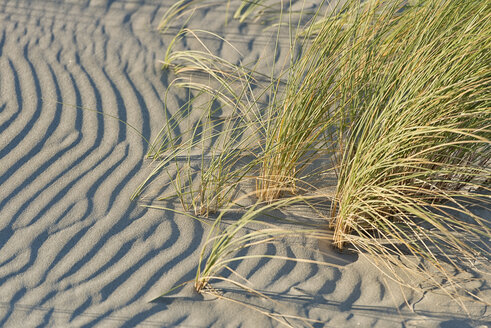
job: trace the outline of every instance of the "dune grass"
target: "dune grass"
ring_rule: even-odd
[[[257,90],[259,74],[252,65],[230,63],[210,52],[203,43],[200,51],[176,51],[169,48],[164,61],[164,67],[174,69],[178,76],[190,71],[201,71],[211,78],[209,83],[198,83],[178,77],[176,84],[210,96],[200,121],[190,129],[190,139],[173,135],[173,127],[183,121],[182,111],[170,119],[152,147],[158,151],[148,155],[160,161],[154,175],[174,161],[178,173],[173,180],[176,192],[186,210],[193,208],[195,215],[207,215],[233,202],[233,193],[245,179],[255,181],[257,204],[249,208],[236,224],[223,229],[221,222],[222,214],[216,220],[200,259],[195,284],[197,291],[203,291],[231,261],[247,259],[232,257],[240,248],[262,242],[269,242],[287,232],[271,227],[244,235],[238,233],[266,209],[289,205],[299,199],[315,207],[313,200],[300,194],[318,188],[312,181],[322,182],[324,171],[334,168],[338,178],[335,194],[325,195],[332,203],[328,220],[333,231],[332,244],[340,249],[349,245],[371,260],[384,274],[402,284],[415,288],[399,270],[420,278],[457,300],[462,290],[475,299],[479,297],[458,281],[457,272],[479,270],[472,264],[479,260],[489,261],[489,218],[476,217],[468,208],[477,204],[489,208],[491,144],[490,71],[491,53],[491,4],[477,0],[461,2],[446,0],[401,1],[403,0],[333,2],[325,13],[319,9],[306,24],[292,23],[288,13],[281,12],[279,26],[289,21],[291,54],[289,63],[279,75],[273,75]],[[200,148],[202,161],[199,186],[193,187],[191,174],[183,180],[176,159],[184,153],[188,167],[190,162],[190,150]],[[213,118],[215,102],[232,111],[234,117],[227,126]],[[246,20],[262,1],[254,1],[239,7],[234,18]],[[320,230],[300,229],[292,233],[327,236]],[[205,32],[182,29],[178,37],[190,33],[194,37]],[[321,169],[313,170],[312,164],[317,159],[323,160]],[[264,94],[271,95],[266,105],[259,101]],[[163,20],[167,25],[175,12],[169,12]],[[251,155],[253,159],[243,163],[244,154]],[[224,141],[209,145],[213,138]],[[300,46],[299,56],[293,50]]]
[[[135,192],[131,198],[136,199],[156,176],[165,172],[170,176],[170,182],[176,194],[158,199],[162,200],[177,197],[185,210],[192,210],[197,215],[206,217],[231,202],[237,190],[238,184],[244,181],[256,162],[253,157],[245,164],[243,160],[244,154],[255,154],[252,149],[257,128],[253,125],[257,118],[256,102],[248,89],[255,81],[251,71],[239,65],[235,65],[213,54],[201,40],[201,36],[211,36],[221,40],[234,51],[239,52],[232,45],[218,35],[204,31],[182,28],[170,44],[161,68],[171,70],[175,77],[166,93],[166,100],[168,92],[174,88],[184,88],[189,90],[187,102],[174,114],[167,117],[167,122],[152,143],[147,157],[153,159],[156,163],[154,170]],[[172,46],[185,36],[196,39],[202,47],[198,50],[186,51],[173,50]],[[188,128],[177,135],[174,130],[184,126]],[[231,110],[230,115],[223,114],[225,108]],[[193,74],[199,75],[197,79],[193,78]],[[200,113],[196,119],[196,112]]]
[[[428,277],[440,288],[443,280],[448,281],[445,291],[454,296],[461,287],[454,277],[455,273],[464,271],[469,268],[463,259],[489,258],[489,218],[481,218],[472,214],[466,206],[479,199],[489,206],[489,187],[491,143],[490,72],[491,6],[479,1],[456,2],[452,1],[422,1],[420,5],[409,8],[395,19],[390,18],[375,35],[373,26],[360,40],[366,42],[363,53],[354,51],[343,75],[354,76],[349,85],[350,99],[347,106],[354,114],[344,142],[335,205],[332,209],[330,226],[334,229],[333,243],[340,248],[347,242],[359,250],[373,255],[376,263],[392,272],[402,264],[413,274]],[[421,267],[410,261],[400,260],[414,256],[425,260],[425,266]],[[389,244],[374,243],[375,237],[385,238]],[[469,217],[464,221],[455,214]],[[384,24],[378,17],[376,24]],[[425,17],[424,21],[417,22],[420,17]]]

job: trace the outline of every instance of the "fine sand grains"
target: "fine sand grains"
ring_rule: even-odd
[[[173,77],[161,71],[158,62],[164,55],[166,47],[177,31],[170,29],[164,36],[155,31],[162,14],[175,2],[171,0],[23,1],[0,0],[0,327],[39,326],[62,327],[172,327],[267,327],[278,323],[250,308],[231,302],[200,297],[188,289],[154,302],[150,301],[177,284],[194,278],[200,250],[209,227],[176,212],[149,210],[128,199],[152,168],[144,158],[149,146],[135,130],[148,140],[153,139],[161,128],[165,117],[174,113],[186,100],[186,91],[171,89],[164,104],[164,93]],[[214,285],[226,296],[259,307],[264,311],[304,317],[320,321],[313,326],[340,327],[465,327],[484,326],[491,320],[488,308],[474,301],[467,305],[468,314],[448,297],[435,293],[417,294],[389,282],[363,257],[345,256],[349,260],[342,269],[259,258],[232,266],[277,303],[258,299],[224,283]],[[219,33],[231,41],[243,55],[243,62],[250,62],[274,48],[269,34],[258,24],[229,21],[226,27],[222,24],[225,6],[216,6],[198,13],[188,24]],[[316,242],[296,241],[258,247],[247,252],[321,259]],[[210,40],[210,49],[232,61],[237,54],[215,40]],[[473,288],[482,290],[481,296],[490,300],[489,277],[483,277]],[[287,53],[288,43],[286,38],[271,58],[279,63]],[[164,191],[153,185],[145,194],[146,199]],[[183,41],[182,48],[195,46],[190,38]],[[292,326],[304,326],[305,322],[289,319]],[[479,209],[481,215],[490,215],[489,210]],[[179,203],[167,205],[179,210]]]

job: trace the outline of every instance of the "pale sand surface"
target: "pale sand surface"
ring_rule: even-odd
[[[158,34],[155,29],[162,15],[174,1],[168,0],[28,1],[0,0],[0,327],[211,327],[270,327],[278,324],[258,312],[232,302],[194,295],[189,288],[157,302],[149,302],[176,284],[193,278],[207,227],[185,216],[168,211],[148,210],[129,200],[132,193],[149,172],[148,162],[143,159],[148,147],[139,135],[117,120],[70,106],[75,105],[105,112],[133,125],[148,139],[155,137],[164,122],[165,111],[172,113],[185,101],[184,92],[173,91],[165,108],[163,96],[171,78],[156,65],[176,30],[171,29],[167,35]],[[491,319],[488,308],[476,302],[467,303],[470,316],[445,296],[430,292],[422,295],[405,291],[409,307],[395,284],[385,284],[384,277],[362,257],[339,255],[332,263],[348,262],[342,269],[264,259],[234,264],[234,268],[246,276],[256,287],[274,299],[276,303],[259,299],[224,283],[217,284],[226,296],[258,306],[264,311],[300,316],[321,321],[316,327],[485,327]],[[231,23],[225,28],[221,22],[226,9],[221,7],[204,11],[194,18],[191,25],[220,33],[232,40],[248,61],[254,61],[266,50],[274,54],[268,36],[259,25]],[[321,259],[317,243],[310,241],[294,240],[250,250],[252,252]],[[212,50],[233,60],[234,53],[220,42],[210,41]],[[489,281],[483,278],[472,284],[490,301]],[[290,319],[292,326],[306,326],[303,322]],[[269,58],[279,61],[284,49],[280,48],[278,54]],[[481,210],[482,215],[489,215],[489,211]]]

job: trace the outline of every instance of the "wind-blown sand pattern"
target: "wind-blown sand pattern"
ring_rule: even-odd
[[[150,171],[145,155],[149,145],[122,121],[132,125],[148,140],[154,138],[162,126],[166,112],[174,113],[185,100],[181,89],[170,94],[168,103],[164,105],[164,93],[171,79],[157,65],[176,29],[163,36],[155,30],[163,13],[174,3],[170,0],[28,1],[0,0],[0,327],[135,327],[268,327],[278,322],[243,305],[194,295],[187,289],[170,297],[149,302],[177,284],[194,278],[199,255],[208,228],[197,221],[171,211],[149,210],[128,199]],[[252,304],[264,311],[298,316],[321,321],[313,326],[327,327],[485,327],[491,319],[488,308],[477,302],[467,304],[468,314],[446,296],[430,292],[423,295],[406,291],[408,306],[399,288],[388,281],[362,257],[343,255],[342,259],[347,261],[341,269],[267,259],[246,261],[232,266],[277,303],[259,299],[223,283],[217,285],[226,296]],[[222,27],[224,8],[217,7],[204,11],[191,22],[197,26],[222,33],[238,47],[248,61],[252,61],[272,45],[260,26],[232,23]],[[298,240],[249,250],[253,252],[319,259],[318,245],[311,241]],[[489,281],[484,278],[472,283],[490,301]],[[233,57],[223,44],[216,43],[217,54]],[[304,321],[287,319],[294,326],[306,326]],[[489,211],[480,209],[482,215],[489,215]],[[281,49],[274,60],[280,61]],[[105,112],[105,116],[91,110]]]

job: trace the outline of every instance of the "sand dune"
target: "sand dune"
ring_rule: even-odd
[[[154,30],[173,0],[27,1],[0,0],[0,327],[134,327],[239,327],[266,327],[278,324],[272,319],[242,305],[195,295],[188,289],[154,302],[149,302],[178,283],[194,278],[198,258],[208,227],[175,212],[145,209],[128,198],[150,171],[149,162],[144,160],[149,145],[126,122],[138,130],[148,141],[155,137],[163,124],[165,115],[175,112],[184,99],[181,91],[173,91],[165,104],[164,94],[170,78],[157,65],[176,30],[161,35]],[[264,301],[223,283],[223,295],[257,306],[265,311],[300,316],[321,321],[313,326],[339,327],[472,327],[487,324],[491,318],[488,308],[477,303],[468,304],[469,316],[447,297],[431,293],[420,295],[407,291],[408,301],[415,312],[411,312],[398,288],[389,283],[362,257],[348,258],[344,269],[264,259],[234,264],[258,288],[278,302]],[[222,7],[204,11],[191,24],[222,33],[244,54],[244,61],[253,61],[273,46],[261,26],[231,23],[225,28],[221,22]],[[322,257],[311,240],[259,247],[249,252],[316,258]],[[233,60],[235,55],[222,44],[211,42],[212,50]],[[484,279],[479,286],[489,298],[489,285]],[[273,60],[280,61],[285,52],[281,47]],[[293,326],[306,326],[305,322],[287,319]]]

